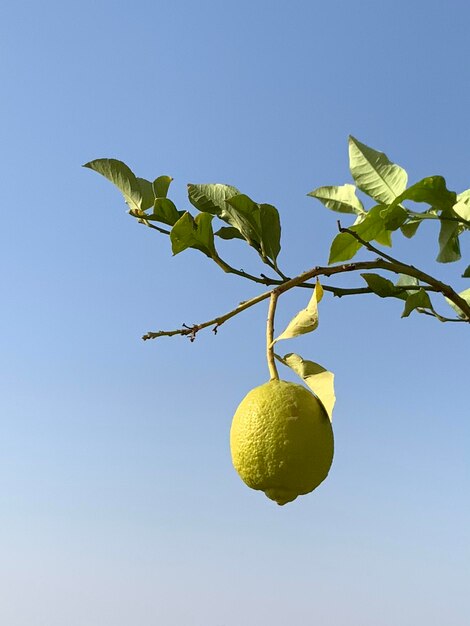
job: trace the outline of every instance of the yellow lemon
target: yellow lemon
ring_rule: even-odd
[[[230,433],[230,443],[233,465],[244,482],[251,488],[262,491],[271,499],[282,505],[294,500],[298,496],[311,492],[327,477],[333,458],[334,443],[331,423],[320,401],[303,386],[286,381],[272,380],[251,390],[242,401],[235,412]]]

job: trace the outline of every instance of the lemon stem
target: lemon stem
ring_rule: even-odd
[[[268,313],[266,337],[267,343],[267,361],[270,374],[270,380],[279,380],[279,375],[276,367],[273,342],[274,336],[274,320],[277,301],[279,294],[277,290],[273,290],[270,295],[270,301]]]

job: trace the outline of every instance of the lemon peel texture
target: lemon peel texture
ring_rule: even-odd
[[[267,497],[282,505],[292,501],[298,496],[308,493],[317,487],[327,476],[333,459],[334,443],[331,423],[320,401],[303,386],[286,381],[272,380],[251,390],[242,401],[235,412],[230,433],[230,443],[233,465],[244,482],[253,489],[263,491]]]

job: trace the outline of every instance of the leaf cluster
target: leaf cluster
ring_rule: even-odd
[[[215,237],[225,240],[242,239],[257,252],[263,262],[272,268],[277,269],[277,260],[281,247],[281,228],[279,214],[276,208],[269,204],[257,203],[233,186],[222,184],[188,184],[187,189],[189,202],[198,212],[194,215],[188,210],[178,210],[172,200],[167,197],[172,178],[168,176],[160,176],[152,182],[137,177],[124,162],[114,159],[98,159],[88,163],[84,166],[99,173],[112,182],[122,193],[129,208],[129,214],[145,225],[153,227],[158,223],[171,227],[170,229],[156,228],[161,232],[170,236],[172,251],[175,255],[189,248],[197,249],[215,261],[227,271],[231,270],[230,266],[223,263],[216,249]],[[223,224],[215,231],[213,223],[214,218]]]
[[[318,187],[308,194],[331,210],[354,218],[353,223],[335,236],[330,247],[329,266],[351,261],[362,247],[390,261],[383,270],[397,274],[394,282],[380,273],[361,273],[366,286],[348,290],[324,284],[324,289],[338,295],[371,293],[383,298],[395,298],[404,301],[403,318],[415,311],[431,315],[442,321],[469,321],[470,296],[468,288],[459,294],[428,275],[394,259],[375,246],[391,247],[393,234],[398,233],[411,239],[424,221],[434,221],[438,226],[438,263],[451,263],[461,259],[460,237],[470,229],[470,189],[458,193],[448,189],[445,179],[438,175],[427,177],[409,186],[407,172],[384,154],[350,136],[349,141],[349,164],[354,184]],[[180,210],[168,196],[172,180],[171,176],[160,176],[152,181],[137,177],[124,162],[114,159],[97,159],[84,165],[110,180],[122,193],[131,215],[140,223],[170,237],[173,255],[191,248],[200,251],[225,271],[265,285],[283,285],[290,280],[279,267],[278,259],[281,248],[281,224],[278,210],[270,204],[256,202],[233,186],[225,184],[187,184],[188,209]],[[220,256],[218,240],[244,240],[269,270],[256,276],[235,268]],[[442,292],[458,316],[451,319],[437,312],[431,299],[432,292]],[[461,275],[465,278],[470,277],[470,264]],[[315,288],[313,283],[294,285]],[[355,269],[351,263],[345,270]]]
[[[352,260],[359,250],[371,242],[391,248],[393,232],[400,231],[406,238],[412,238],[425,220],[436,220],[439,225],[438,242],[439,250],[436,260],[441,263],[451,263],[461,259],[460,236],[470,229],[470,189],[457,193],[448,189],[444,178],[438,175],[426,177],[408,187],[408,173],[400,166],[391,162],[385,153],[372,149],[351,136],[349,140],[349,166],[355,184],[346,184],[339,186],[324,186],[314,189],[308,195],[317,199],[330,210],[355,216],[355,222],[346,229],[341,228],[330,245],[329,264]],[[444,321],[448,321],[435,311],[425,287],[418,279],[400,275],[396,284],[379,274],[361,274],[370,291],[381,297],[396,297],[406,302],[402,317],[406,317],[414,310],[428,313]],[[372,204],[367,210],[357,193],[358,189]],[[470,278],[470,264],[463,272],[462,277]],[[468,294],[466,290],[458,295],[468,301]],[[421,206],[419,211],[409,206],[410,202]],[[457,306],[456,310],[461,317],[461,311]]]
[[[470,229],[470,189],[457,193],[448,189],[444,178],[438,175],[427,177],[408,187],[408,175],[402,167],[391,162],[385,153],[370,148],[353,137],[349,137],[349,160],[350,170],[355,183],[338,186],[324,186],[311,191],[308,195],[318,199],[329,209],[337,212],[356,215],[355,223],[348,229],[355,232],[366,242],[374,241],[385,246],[392,246],[392,234],[399,229],[405,237],[412,238],[424,220],[437,220],[439,224],[439,251],[436,261],[443,263],[458,261],[461,257],[459,238],[463,232]],[[363,245],[349,233],[339,233],[332,242],[329,260],[330,264],[352,259]],[[367,211],[356,193],[358,189],[374,203]],[[426,205],[421,211],[414,210],[407,205],[408,202]],[[463,273],[467,278],[470,274],[470,266]]]

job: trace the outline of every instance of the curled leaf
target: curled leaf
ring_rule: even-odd
[[[169,176],[163,175],[165,176],[160,176],[155,179],[152,184],[155,197],[158,198],[166,198],[167,196],[168,190],[173,178]]]
[[[328,186],[320,187],[314,190],[307,195],[315,198],[319,200],[329,209],[337,212],[344,213],[361,214],[365,212],[362,203],[356,195],[356,187],[351,184],[346,184],[341,186]]]
[[[292,338],[311,332],[317,328],[318,324],[318,303],[323,296],[323,289],[318,279],[312,295],[312,296],[306,308],[302,310],[291,320],[286,328],[273,342],[273,344],[279,340]]]
[[[213,216],[208,213],[199,213],[194,219],[189,212],[185,212],[174,225],[170,233],[173,254],[175,255],[188,248],[194,248],[199,250],[211,258],[215,255],[214,236],[211,223]]]
[[[141,184],[130,168],[124,163],[116,159],[110,159],[105,158],[94,160],[85,164],[83,167],[91,169],[102,175],[115,185],[121,192],[130,210],[137,211],[143,210],[143,196]]]

